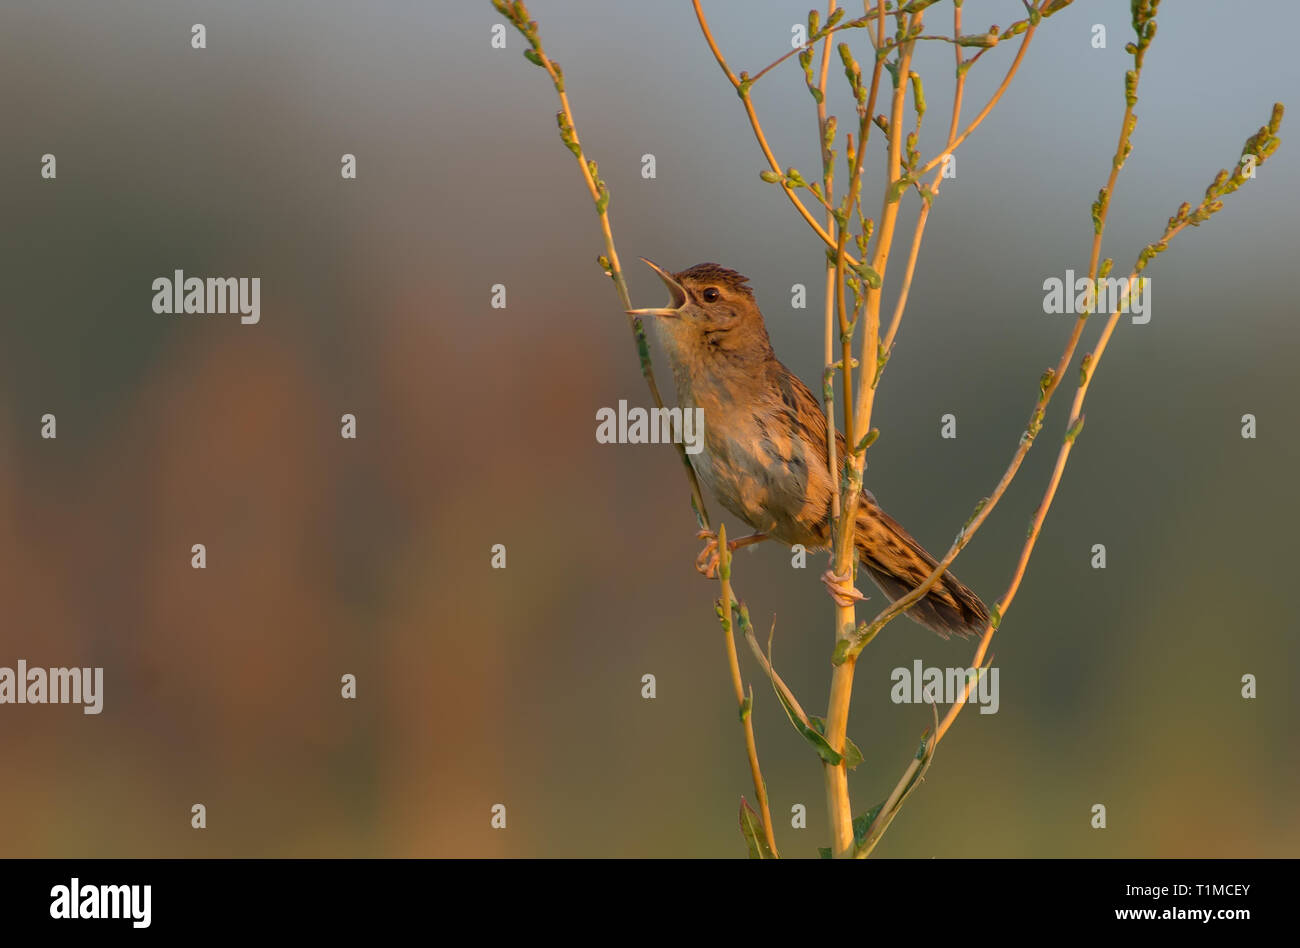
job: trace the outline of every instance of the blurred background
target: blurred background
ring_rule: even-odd
[[[7,2],[0,16],[0,272],[0,664],[104,666],[104,713],[57,706],[0,706],[0,856],[739,856],[738,797],[753,797],[710,585],[691,568],[699,546],[680,465],[671,447],[595,443],[599,407],[650,403],[616,294],[594,263],[602,239],[577,167],[556,136],[554,92],[510,29],[506,50],[493,49],[489,2]],[[1295,549],[1297,176],[1291,117],[1278,152],[1206,227],[1184,233],[1152,266],[1154,311],[1146,326],[1122,321],[1088,398],[1086,422],[1020,593],[992,644],[1002,697],[997,715],[964,712],[878,851],[887,856],[1296,856],[1300,846]],[[1095,0],[1046,21],[1003,102],[962,148],[931,217],[904,326],[878,395],[867,486],[929,548],[940,553],[1005,468],[1072,318],[1043,315],[1043,280],[1088,268],[1090,205],[1108,172],[1122,113],[1129,3]],[[613,228],[638,306],[660,306],[665,291],[638,254],[677,270],[710,259],[749,274],[780,357],[813,388],[820,375],[822,250],[776,188],[758,181],[762,161],[741,106],[702,41],[689,5],[534,0],[547,51],[564,66],[581,137],[612,191]],[[1281,99],[1298,105],[1300,10],[1276,0],[1226,12],[1214,4],[1166,4],[1144,74],[1133,151],[1113,200],[1105,253],[1124,271],[1184,199],[1194,203]],[[859,813],[888,795],[932,717],[929,708],[889,701],[892,668],[967,665],[974,649],[897,620],[860,661],[850,731],[867,758],[850,780]],[[800,571],[777,545],[737,554],[734,583],[763,631],[775,617],[774,662],[810,712],[825,709],[833,622],[818,554]],[[811,857],[827,840],[821,769],[742,648],[763,764],[784,853]],[[1071,380],[1011,490],[954,570],[991,604],[1005,587],[1063,431]],[[712,29],[735,69],[755,71],[786,50],[809,5],[708,0]],[[261,323],[153,314],[151,281],[173,272],[262,278]],[[755,100],[782,164],[817,168],[815,111],[793,59],[756,86]],[[952,48],[933,42],[917,53],[930,104],[921,151],[939,153],[951,109]],[[988,52],[969,75],[965,117],[983,107],[1015,51]],[[1012,0],[965,3],[967,33],[1023,16]],[[850,105],[836,60],[830,109],[847,128]],[[873,215],[881,191],[878,148],[865,183]],[[947,2],[931,8],[926,32],[951,31]],[[909,197],[898,244],[906,252],[917,201]],[[342,413],[357,415],[357,440],[339,438]],[[40,439],[43,413],[57,415],[58,440]],[[192,804],[207,805],[208,829],[190,829]],[[940,416],[957,415],[958,438],[940,439]],[[357,700],[340,698],[341,675],[357,675]],[[808,308],[790,308],[792,284],[809,287]],[[342,154],[357,155],[357,180],[340,178]],[[207,570],[190,568],[192,544],[207,545]],[[495,803],[507,805],[508,829],[489,828]],[[1258,698],[1241,698],[1241,675],[1258,676]],[[190,48],[192,24],[207,26],[207,49]],[[1107,805],[1108,829],[1089,827],[1095,803]],[[57,156],[57,180],[39,176],[44,153]],[[808,807],[808,829],[789,827],[794,805]],[[506,570],[489,568],[495,543],[508,548]],[[1239,434],[1246,412],[1258,416],[1258,439]],[[657,699],[641,698],[642,675],[656,675]],[[1107,546],[1107,569],[1090,567],[1096,543]],[[489,306],[496,283],[507,286],[507,308]]]

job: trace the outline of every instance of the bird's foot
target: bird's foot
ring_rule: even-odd
[[[700,530],[697,534],[697,539],[705,539],[706,543],[704,548],[697,557],[695,564],[695,569],[707,578],[712,579],[716,578],[717,569],[720,562],[717,533],[706,530]]]
[[[697,533],[697,538],[706,540],[705,547],[697,557],[695,565],[696,570],[709,579],[717,579],[717,571],[721,558],[718,546],[717,533],[707,530],[702,530]],[[727,545],[729,552],[733,552],[737,549],[767,539],[767,534],[756,533],[751,535],[728,541]]]
[[[832,598],[838,606],[847,607],[859,601],[864,601],[868,598],[852,584],[852,573],[851,568],[847,575],[839,575],[828,569],[820,578],[827,588]]]

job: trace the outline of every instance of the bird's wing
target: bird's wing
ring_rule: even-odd
[[[793,431],[801,429],[815,452],[815,460],[824,470],[828,462],[826,441],[827,423],[821,405],[808,387],[795,375],[777,361],[772,364],[775,376],[775,387],[786,410],[787,422]],[[837,433],[837,457],[843,462],[843,437]]]

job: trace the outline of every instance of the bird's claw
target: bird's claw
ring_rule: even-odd
[[[838,575],[829,569],[820,576],[832,598],[838,606],[847,607],[857,602],[867,600],[866,596],[852,585],[852,572],[846,575]]]
[[[695,564],[695,569],[708,579],[716,579],[717,571],[721,559],[718,547],[718,541],[716,532],[701,529],[697,534],[697,538],[707,540],[706,545],[697,557]]]
[[[717,534],[710,530],[701,529],[697,534],[697,538],[706,539],[706,545],[697,558],[696,563],[696,569],[706,577],[712,579],[716,578],[717,572],[721,557],[719,552]],[[728,551],[734,553],[737,549],[755,544],[768,539],[768,534],[759,532],[751,535],[728,540],[727,545]]]

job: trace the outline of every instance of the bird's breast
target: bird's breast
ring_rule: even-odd
[[[690,458],[700,480],[725,508],[757,530],[789,544],[800,543],[812,550],[826,545],[826,512],[829,508],[830,480],[821,457],[791,414],[764,397],[728,400],[695,390],[696,407],[703,408],[704,428],[703,451]]]

